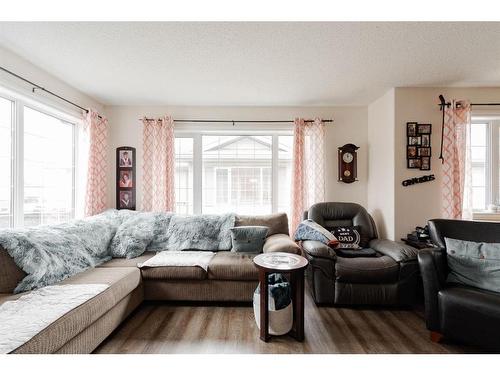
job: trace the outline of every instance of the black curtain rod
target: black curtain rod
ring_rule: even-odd
[[[294,123],[294,120],[215,120],[195,119],[189,120],[191,119],[177,119],[179,120],[174,119],[174,122],[189,123],[230,123],[234,125],[238,123]],[[334,119],[326,119],[321,122],[328,123],[332,123]],[[155,120],[152,118],[141,118],[140,121],[144,120],[149,121]],[[304,122],[314,122],[314,120],[304,120]]]
[[[89,112],[89,110],[63,97],[49,90],[48,90],[41,86],[19,75],[5,68],[0,66],[0,70],[1,70],[27,83],[32,86],[32,92],[35,94],[36,90],[40,90],[61,100],[87,113]],[[101,118],[102,120],[102,118],[99,114],[99,118]]]
[[[451,106],[451,102],[447,102],[442,94],[438,96],[440,103],[438,104],[440,108],[440,111],[442,111],[442,119],[441,138],[440,153],[439,158],[442,162],[443,163],[444,162],[443,151],[444,127],[445,119],[445,113],[444,109],[449,107]],[[472,103],[469,105],[474,106],[500,106],[500,103],[497,103],[493,102],[491,103]]]
[[[451,102],[447,101],[449,102],[446,101],[443,95],[439,95],[439,97],[440,103],[438,104],[441,110],[443,110],[444,107],[448,107],[448,109],[451,105]],[[491,103],[472,103],[469,105],[474,106],[500,106],[500,103],[493,102]]]

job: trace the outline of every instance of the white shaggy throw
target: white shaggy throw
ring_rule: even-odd
[[[162,251],[157,254],[143,263],[138,264],[139,268],[147,267],[184,266],[198,266],[202,268],[206,271],[208,270],[208,266],[211,260],[215,256],[215,252],[199,251]]]
[[[3,354],[11,352],[28,341],[51,324],[70,311],[99,294],[110,286],[104,284],[82,284],[78,285],[58,285],[43,287],[19,298],[19,299],[5,302],[0,305],[0,353]]]

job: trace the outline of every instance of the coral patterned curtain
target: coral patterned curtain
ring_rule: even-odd
[[[174,123],[172,117],[168,116],[164,116],[163,118],[150,120],[145,118],[143,121],[143,180],[142,209],[145,211],[174,211],[175,197],[175,178],[174,173],[175,169],[174,130]]]
[[[443,161],[442,168],[443,172],[442,183],[442,217],[450,219],[472,219],[472,206],[471,145],[470,139],[471,129],[471,107],[469,101],[457,101],[453,100],[449,108],[445,108],[445,116],[443,132]]]
[[[325,198],[325,179],[324,174],[325,154],[324,150],[325,134],[325,126],[321,119],[317,118],[312,122],[307,122],[303,119],[297,118],[294,122],[293,170],[292,177],[292,195],[291,199],[292,205],[292,209],[290,229],[290,233],[294,233],[298,225],[302,219],[303,212],[310,207],[313,203],[323,202]]]
[[[85,117],[83,127],[83,131],[89,142],[87,172],[86,181],[85,208],[84,212],[85,216],[90,216],[98,214],[106,209],[106,193],[107,181],[106,182],[107,164],[108,120],[90,108]]]

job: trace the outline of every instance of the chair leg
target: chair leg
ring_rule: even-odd
[[[431,341],[436,343],[440,343],[443,338],[443,335],[440,333],[435,331],[431,331],[430,333],[430,337]]]

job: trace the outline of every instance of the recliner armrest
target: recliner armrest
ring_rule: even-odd
[[[407,261],[416,260],[419,250],[411,246],[386,239],[374,239],[370,241],[369,246],[374,250],[390,257],[397,262],[403,262]]]
[[[289,235],[285,234],[277,233],[279,234],[274,234],[267,237],[264,243],[263,248],[263,253],[282,252],[297,254],[301,254],[300,248],[295,241],[292,240]]]
[[[441,267],[436,264],[436,259],[435,255],[436,250],[432,249],[422,249],[418,255],[418,260],[423,282],[425,305],[425,315],[427,328],[431,330],[439,331],[440,327],[439,316],[439,311],[438,296],[439,290],[444,286],[444,275],[441,275]]]
[[[319,257],[334,260],[336,259],[335,251],[328,246],[321,242],[311,240],[301,241],[302,248],[304,252],[313,257]]]

